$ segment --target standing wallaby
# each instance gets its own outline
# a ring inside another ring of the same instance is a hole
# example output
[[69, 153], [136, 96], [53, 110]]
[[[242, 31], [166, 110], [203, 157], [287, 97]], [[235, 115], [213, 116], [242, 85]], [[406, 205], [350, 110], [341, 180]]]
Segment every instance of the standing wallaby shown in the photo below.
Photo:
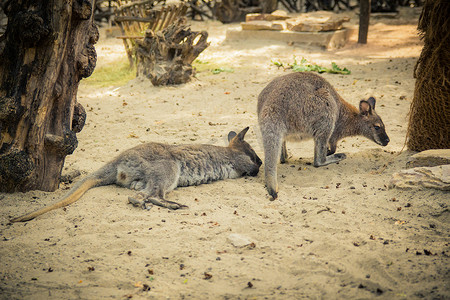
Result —
[[335, 153], [338, 140], [347, 136], [362, 135], [380, 145], [385, 146], [389, 143], [389, 138], [386, 133], [384, 125], [380, 117], [375, 113], [375, 106], [376, 100], [372, 97], [367, 100], [361, 100], [358, 109], [341, 98], [331, 84], [321, 77], [313, 73], [300, 72], [286, 75], [277, 78], [272, 81], [263, 89], [258, 98], [257, 112], [262, 137], [265, 156], [265, 179], [268, 192], [275, 200], [278, 192], [277, 173], [277, 159], [284, 163], [287, 157], [285, 138], [292, 138], [298, 139], [313, 138], [315, 143], [314, 154], [314, 166], [317, 167], [338, 162], [346, 158], [344, 153]]
[[76, 201], [88, 190], [94, 187], [116, 184], [128, 188], [140, 191], [136, 198], [130, 197], [129, 201], [134, 204], [138, 204], [146, 208], [147, 202], [172, 209], [187, 207], [174, 202], [165, 200], [165, 194], [179, 186], [191, 186], [229, 178], [236, 178], [247, 175], [256, 177], [262, 162], [250, 145], [243, 139], [249, 128], [247, 127], [238, 134], [232, 131], [228, 135], [229, 145], [225, 147], [201, 144], [195, 145], [170, 145], [158, 143], [146, 143], [127, 150], [98, 170], [74, 185], [62, 200], [54, 204], [31, 213], [11, 220], [11, 222], [21, 222], [30, 220], [49, 211], [68, 205]]

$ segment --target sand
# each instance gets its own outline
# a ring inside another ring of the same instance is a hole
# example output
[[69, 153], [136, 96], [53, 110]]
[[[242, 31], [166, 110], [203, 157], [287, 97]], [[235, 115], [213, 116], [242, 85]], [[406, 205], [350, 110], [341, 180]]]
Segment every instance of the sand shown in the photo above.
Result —
[[[414, 89], [413, 68], [423, 46], [415, 30], [420, 9], [410, 9], [399, 19], [372, 19], [368, 45], [357, 45], [355, 34], [348, 45], [339, 50], [327, 51], [318, 48], [263, 41], [224, 41], [226, 29], [237, 25], [223, 25], [217, 22], [193, 23], [192, 29], [204, 29], [209, 32], [211, 44], [199, 57], [201, 61], [235, 70], [215, 75], [208, 71], [200, 72], [191, 82], [179, 86], [155, 87], [146, 79], [134, 79], [124, 86], [99, 88], [81, 83], [78, 99], [88, 112], [87, 126], [78, 134], [79, 145], [73, 155], [67, 157], [64, 174], [79, 170], [83, 176], [95, 170], [125, 149], [149, 141], [165, 142], [170, 144], [199, 143], [226, 145], [227, 132], [251, 126], [246, 138], [262, 159], [263, 152], [257, 124], [256, 105], [258, 93], [275, 77], [292, 71], [271, 65], [271, 59], [292, 62], [294, 55], [328, 67], [332, 61], [351, 69], [351, 76], [323, 74], [336, 88], [343, 98], [356, 106], [361, 99], [373, 96], [377, 98], [377, 112], [382, 117], [391, 141], [388, 146], [382, 147], [362, 137], [345, 138], [338, 145], [338, 152], [347, 153], [347, 159], [338, 164], [313, 168], [313, 142], [288, 143], [289, 161], [278, 166], [280, 190], [278, 199], [271, 202], [264, 188], [264, 172], [262, 167], [258, 176], [217, 182], [199, 186], [175, 189], [167, 198], [190, 207], [176, 212], [154, 206], [149, 212], [132, 206], [126, 200], [135, 192], [114, 186], [99, 187], [88, 191], [81, 200], [64, 209], [55, 210], [26, 223], [9, 224], [9, 219], [49, 204], [62, 197], [71, 184], [64, 184], [54, 193], [37, 191], [0, 195], [0, 299], [324, 299], [441, 299], [450, 299], [449, 242], [450, 219], [448, 193], [432, 190], [400, 190], [387, 188], [391, 174], [404, 168], [411, 151], [402, 150], [405, 140], [408, 112]], [[126, 56], [120, 41], [102, 36], [97, 46], [99, 68]], [[233, 234], [247, 240], [246, 246], [233, 246]]]

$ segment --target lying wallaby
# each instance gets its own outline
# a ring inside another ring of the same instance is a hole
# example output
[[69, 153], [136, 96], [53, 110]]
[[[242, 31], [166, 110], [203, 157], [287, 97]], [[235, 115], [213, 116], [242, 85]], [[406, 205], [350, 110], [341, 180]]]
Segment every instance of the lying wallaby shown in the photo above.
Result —
[[136, 198], [130, 197], [129, 201], [134, 204], [138, 204], [146, 208], [147, 202], [172, 209], [186, 207], [175, 202], [165, 200], [165, 194], [179, 186], [191, 186], [229, 178], [236, 178], [247, 175], [253, 176], [257, 175], [262, 162], [250, 145], [243, 139], [249, 128], [247, 127], [238, 134], [232, 131], [228, 135], [229, 145], [225, 147], [201, 144], [195, 145], [171, 145], [156, 143], [143, 144], [127, 150], [98, 170], [77, 183], [62, 200], [54, 204], [31, 213], [11, 220], [11, 222], [18, 222], [27, 221], [47, 212], [70, 204], [78, 200], [90, 188], [114, 184], [140, 191]]
[[299, 72], [278, 77], [268, 84], [259, 95], [257, 109], [259, 123], [262, 135], [265, 158], [265, 174], [266, 186], [269, 194], [276, 200], [278, 191], [277, 174], [277, 159], [284, 163], [287, 157], [285, 138], [292, 138], [300, 139], [313, 138], [315, 143], [314, 154], [314, 166], [318, 167], [337, 162], [346, 158], [344, 153], [335, 153], [338, 140], [347, 136], [362, 135], [385, 147], [389, 142], [389, 138], [386, 133], [384, 125], [380, 117], [375, 112], [375, 99], [371, 97], [367, 100], [361, 100], [358, 109], [341, 98], [331, 84], [321, 77], [313, 73]]

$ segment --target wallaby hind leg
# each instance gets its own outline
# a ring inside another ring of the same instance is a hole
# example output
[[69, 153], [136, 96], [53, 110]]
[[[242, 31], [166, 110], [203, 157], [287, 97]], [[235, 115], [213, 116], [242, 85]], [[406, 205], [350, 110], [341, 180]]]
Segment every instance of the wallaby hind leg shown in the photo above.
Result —
[[286, 163], [287, 157], [288, 157], [286, 145], [286, 141], [284, 140], [282, 144], [282, 148], [280, 158], [280, 163], [282, 164]]
[[284, 136], [280, 132], [266, 131], [262, 130], [263, 144], [265, 156], [265, 177], [266, 187], [269, 194], [275, 200], [278, 196], [277, 170], [277, 164], [278, 160], [281, 156], [281, 150]]
[[337, 148], [337, 140], [335, 140], [331, 138], [329, 141], [329, 145], [327, 153], [327, 156], [331, 155], [335, 153]]
[[[313, 140], [315, 141], [314, 158], [314, 166], [317, 167], [324, 166], [332, 163], [336, 163], [346, 158], [346, 155], [343, 153], [333, 153], [329, 155], [326, 155], [330, 152], [329, 151], [327, 147], [327, 139], [323, 137], [317, 137]], [[335, 147], [334, 150], [335, 152]]]
[[145, 209], [150, 209], [153, 204], [159, 206], [171, 209], [175, 209], [186, 208], [187, 206], [171, 201], [165, 200], [165, 194], [177, 187], [179, 175], [179, 168], [175, 161], [167, 160], [160, 160], [158, 161], [153, 161], [145, 168], [145, 178], [147, 178], [146, 186], [134, 197], [129, 197], [129, 202], [135, 206], [141, 207]]

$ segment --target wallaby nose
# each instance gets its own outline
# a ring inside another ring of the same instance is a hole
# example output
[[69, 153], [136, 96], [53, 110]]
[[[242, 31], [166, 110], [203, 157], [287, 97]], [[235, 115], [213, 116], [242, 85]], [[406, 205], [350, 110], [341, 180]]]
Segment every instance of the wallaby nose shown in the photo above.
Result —
[[383, 146], [389, 145], [387, 144], [391, 141], [390, 140], [388, 136], [386, 136], [386, 138], [384, 140]]
[[257, 168], [256, 168], [249, 173], [248, 174], [249, 176], [256, 177], [258, 175], [259, 171], [259, 167]]
[[259, 168], [262, 164], [262, 161], [258, 158], [257, 164]]
[[259, 158], [260, 157], [256, 155], [255, 162], [258, 166], [259, 168], [262, 164], [262, 160]]

